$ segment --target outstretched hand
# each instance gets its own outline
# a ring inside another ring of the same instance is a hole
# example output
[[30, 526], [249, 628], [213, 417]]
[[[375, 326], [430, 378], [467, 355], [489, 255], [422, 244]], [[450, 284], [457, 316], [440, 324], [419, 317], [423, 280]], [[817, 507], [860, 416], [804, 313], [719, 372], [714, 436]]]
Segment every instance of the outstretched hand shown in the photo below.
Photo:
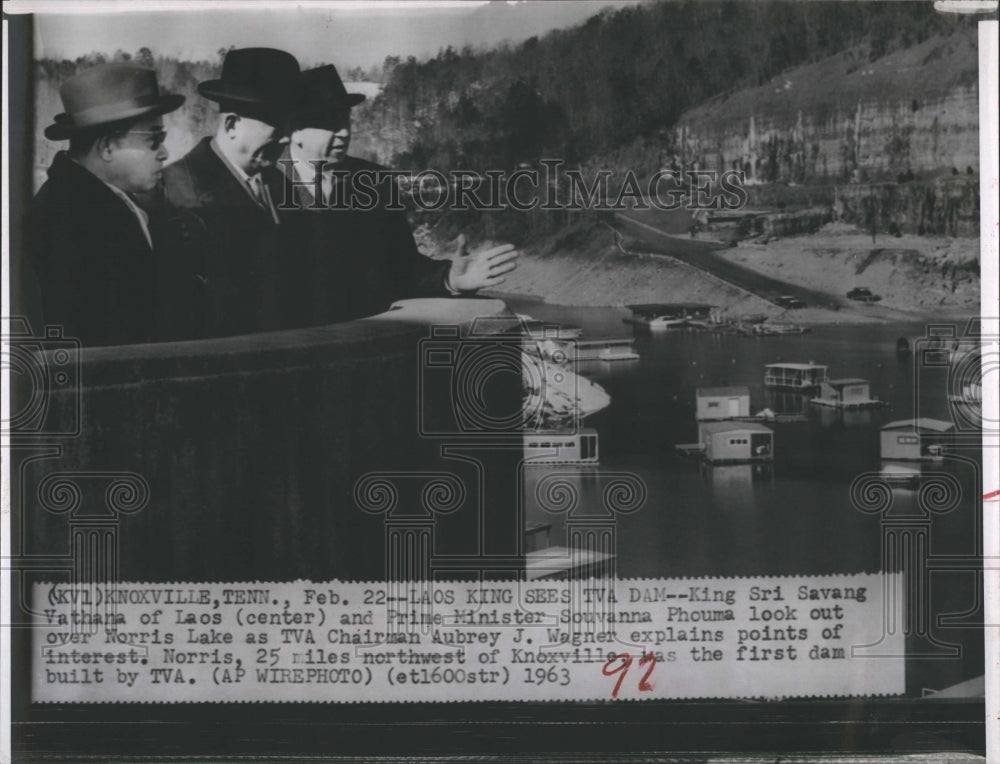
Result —
[[463, 292], [495, 287], [506, 281], [504, 275], [517, 267], [516, 259], [520, 254], [511, 243], [472, 254], [466, 252], [466, 236], [459, 234], [456, 256], [453, 260], [448, 279], [449, 284], [454, 290]]

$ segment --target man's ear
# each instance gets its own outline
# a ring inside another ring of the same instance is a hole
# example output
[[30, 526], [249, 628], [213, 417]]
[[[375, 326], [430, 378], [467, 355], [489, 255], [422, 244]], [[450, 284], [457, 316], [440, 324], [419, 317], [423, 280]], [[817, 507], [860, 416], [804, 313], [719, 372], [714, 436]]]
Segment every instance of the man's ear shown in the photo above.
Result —
[[110, 161], [113, 155], [113, 151], [115, 147], [116, 136], [108, 134], [99, 137], [95, 143], [95, 150], [100, 158], [105, 161]]
[[228, 113], [223, 116], [224, 124], [224, 128], [227, 132], [233, 130], [240, 119], [239, 115], [232, 113]]

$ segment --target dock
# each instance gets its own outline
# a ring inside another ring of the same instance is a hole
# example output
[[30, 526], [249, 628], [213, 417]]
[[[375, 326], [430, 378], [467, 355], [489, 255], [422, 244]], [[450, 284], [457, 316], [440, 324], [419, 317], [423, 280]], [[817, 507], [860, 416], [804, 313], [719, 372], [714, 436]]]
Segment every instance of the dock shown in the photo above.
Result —
[[580, 361], [620, 361], [637, 360], [640, 356], [635, 352], [632, 338], [615, 338], [609, 339], [574, 340], [566, 344], [567, 357], [571, 360]]
[[633, 314], [623, 319], [624, 322], [652, 331], [656, 331], [693, 326], [704, 328], [718, 322], [717, 306], [695, 303], [653, 303], [626, 305]]
[[675, 450], [688, 457], [698, 457], [704, 455], [705, 445], [702, 443], [689, 443], [685, 444], [675, 444]]
[[810, 399], [811, 404], [843, 410], [877, 408], [888, 404], [871, 395], [868, 380], [859, 378], [829, 379], [820, 383], [820, 396]]

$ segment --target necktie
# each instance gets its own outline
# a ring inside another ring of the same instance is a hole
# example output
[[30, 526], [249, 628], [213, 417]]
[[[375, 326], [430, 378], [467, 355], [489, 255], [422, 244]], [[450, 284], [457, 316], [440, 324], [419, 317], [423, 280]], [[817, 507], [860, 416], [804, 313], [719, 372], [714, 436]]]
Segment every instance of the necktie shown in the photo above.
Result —
[[322, 176], [322, 191], [323, 197], [320, 201], [324, 206], [328, 206], [331, 202], [333, 187], [333, 179], [331, 174], [324, 172]]
[[259, 174], [249, 177], [247, 182], [253, 197], [259, 206], [269, 213], [274, 223], [278, 224], [279, 218], [271, 200], [270, 195]]
[[247, 181], [251, 194], [259, 206], [264, 207], [266, 206], [261, 185], [261, 180], [259, 174], [254, 175], [249, 177]]

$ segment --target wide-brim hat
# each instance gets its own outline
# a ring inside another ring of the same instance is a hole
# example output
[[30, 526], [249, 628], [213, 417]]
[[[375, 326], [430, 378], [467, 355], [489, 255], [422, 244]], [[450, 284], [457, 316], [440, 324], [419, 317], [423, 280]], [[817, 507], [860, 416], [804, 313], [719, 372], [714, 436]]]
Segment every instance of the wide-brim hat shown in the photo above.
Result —
[[365, 100], [366, 95], [358, 93], [348, 93], [334, 65], [326, 65], [302, 72], [299, 80], [298, 99], [292, 111], [291, 120], [297, 127], [313, 127], [338, 130], [344, 112]]
[[155, 70], [130, 64], [106, 64], [85, 70], [68, 79], [60, 88], [60, 95], [65, 112], [55, 116], [53, 124], [45, 128], [44, 135], [51, 140], [66, 140], [74, 135], [117, 122], [173, 112], [185, 102], [185, 96], [161, 93], [158, 87]]
[[246, 48], [230, 50], [226, 55], [220, 78], [203, 82], [197, 86], [199, 93], [208, 99], [218, 102], [226, 109], [241, 113], [285, 115], [294, 103], [300, 70], [297, 60], [287, 52], [270, 48]]

